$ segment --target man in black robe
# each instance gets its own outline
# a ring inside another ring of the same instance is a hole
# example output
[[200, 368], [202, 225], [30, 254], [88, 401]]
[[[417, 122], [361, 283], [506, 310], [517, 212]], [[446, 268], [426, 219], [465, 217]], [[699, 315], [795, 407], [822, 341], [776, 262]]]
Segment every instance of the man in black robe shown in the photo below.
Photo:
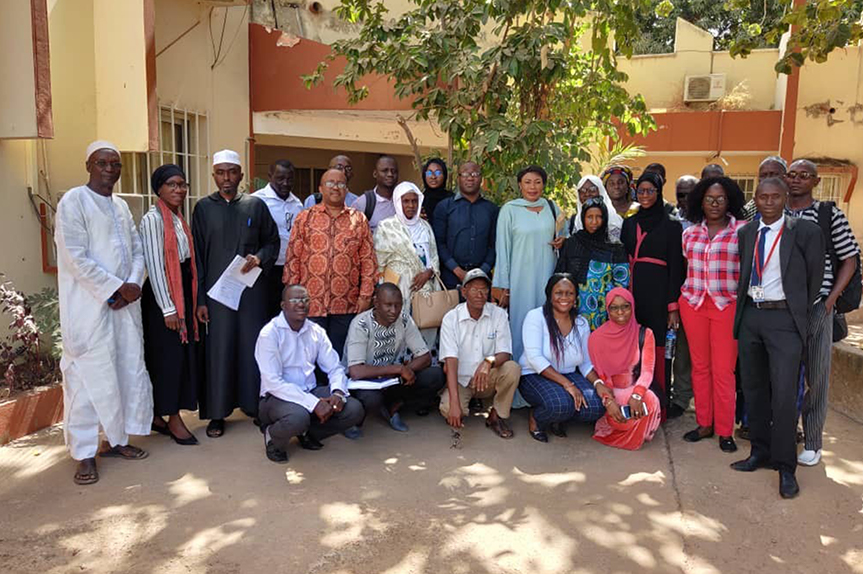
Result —
[[[268, 313], [267, 282], [260, 276], [253, 287], [244, 289], [238, 310], [234, 311], [207, 296], [200, 298], [196, 314], [199, 321], [205, 324], [206, 377], [203, 388], [199, 390], [199, 415], [201, 419], [210, 419], [206, 435], [215, 438], [224, 434], [224, 420], [237, 406], [250, 417], [256, 417], [259, 399], [260, 375], [254, 356], [255, 344], [260, 331], [270, 318]], [[238, 194], [238, 186], [243, 177], [239, 154], [230, 150], [224, 150], [214, 155], [213, 178], [219, 190], [200, 200], [195, 207], [192, 220], [192, 231], [197, 257], [199, 294], [206, 295], [237, 254], [246, 259], [242, 272], [248, 272], [260, 266], [266, 276], [276, 260], [280, 244], [278, 229], [264, 202], [245, 194]]]

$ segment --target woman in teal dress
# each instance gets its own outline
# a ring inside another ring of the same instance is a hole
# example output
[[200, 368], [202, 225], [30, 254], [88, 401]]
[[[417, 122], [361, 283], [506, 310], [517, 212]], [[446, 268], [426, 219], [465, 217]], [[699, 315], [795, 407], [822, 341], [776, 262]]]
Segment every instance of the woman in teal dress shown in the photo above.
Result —
[[592, 198], [585, 202], [580, 210], [581, 224], [580, 229], [566, 240], [561, 250], [555, 272], [571, 273], [578, 283], [578, 314], [588, 320], [592, 332], [607, 320], [608, 316], [606, 309], [606, 294], [615, 287], [628, 288], [630, 280], [628, 260], [622, 243], [610, 241], [608, 226], [609, 213], [607, 206], [602, 198]]
[[512, 358], [517, 361], [523, 353], [522, 326], [525, 317], [529, 311], [542, 305], [545, 301], [545, 285], [554, 271], [557, 258], [556, 251], [563, 244], [564, 238], [558, 236], [558, 221], [564, 222], [560, 208], [543, 195], [547, 174], [540, 166], [529, 166], [518, 173], [517, 178], [522, 197], [506, 203], [499, 211], [496, 234], [496, 261], [493, 279], [493, 287], [502, 289], [501, 306], [508, 307], [512, 339]]

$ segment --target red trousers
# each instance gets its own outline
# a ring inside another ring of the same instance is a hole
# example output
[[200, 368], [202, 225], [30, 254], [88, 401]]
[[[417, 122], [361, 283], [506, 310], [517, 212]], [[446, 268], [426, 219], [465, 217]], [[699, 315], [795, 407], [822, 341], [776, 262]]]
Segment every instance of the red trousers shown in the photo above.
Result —
[[697, 310], [690, 305], [684, 297], [680, 297], [680, 314], [689, 344], [692, 368], [692, 381], [697, 425], [704, 427], [713, 427], [716, 434], [720, 436], [732, 436], [733, 430], [736, 402], [735, 366], [737, 358], [738, 346], [733, 337], [733, 326], [736, 303], [732, 303], [722, 310], [718, 309], [710, 296], [706, 295], [701, 307]]

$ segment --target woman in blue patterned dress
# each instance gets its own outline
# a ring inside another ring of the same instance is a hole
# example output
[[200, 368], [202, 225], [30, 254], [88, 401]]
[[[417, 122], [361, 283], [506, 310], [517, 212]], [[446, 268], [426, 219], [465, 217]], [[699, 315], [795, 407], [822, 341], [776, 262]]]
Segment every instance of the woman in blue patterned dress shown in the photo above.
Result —
[[584, 203], [580, 212], [581, 220], [581, 228], [566, 240], [560, 252], [555, 272], [571, 273], [578, 283], [578, 314], [588, 320], [591, 331], [595, 330], [608, 319], [605, 297], [610, 290], [616, 287], [628, 288], [630, 280], [628, 260], [623, 244], [610, 240], [608, 230], [608, 209], [602, 198], [592, 198]]

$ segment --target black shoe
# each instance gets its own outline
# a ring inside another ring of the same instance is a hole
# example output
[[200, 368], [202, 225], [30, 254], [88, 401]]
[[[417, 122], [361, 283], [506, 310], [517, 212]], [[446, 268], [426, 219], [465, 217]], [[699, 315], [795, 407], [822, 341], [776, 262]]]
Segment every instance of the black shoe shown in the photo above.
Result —
[[723, 452], [730, 453], [737, 452], [738, 448], [732, 436], [725, 437], [719, 436], [719, 444], [720, 448]]
[[685, 409], [676, 404], [672, 403], [668, 408], [666, 412], [666, 419], [672, 419], [677, 418], [681, 416], [685, 413]]
[[198, 440], [190, 431], [190, 436], [186, 438], [180, 438], [172, 433], [168, 427], [168, 432], [169, 436], [173, 439], [176, 444], [186, 446], [199, 444]]
[[265, 435], [265, 447], [266, 455], [269, 460], [273, 462], [282, 464], [288, 462], [288, 456], [286, 452], [279, 449], [275, 446], [271, 440], [267, 441]]
[[547, 435], [544, 431], [538, 430], [529, 431], [530, 436], [535, 440], [540, 441], [538, 442], [548, 443], [549, 440]]
[[566, 429], [563, 423], [553, 423], [549, 425], [549, 431], [553, 434], [558, 437], [563, 438], [567, 437]]
[[478, 398], [471, 398], [468, 405], [469, 413], [472, 414], [477, 412], [481, 412], [484, 408], [482, 400]]
[[307, 433], [303, 434], [298, 436], [299, 444], [303, 449], [316, 451], [322, 449], [325, 445]]
[[795, 474], [786, 470], [779, 470], [779, 476], [780, 480], [779, 485], [779, 490], [780, 496], [784, 499], [791, 499], [796, 497], [799, 493], [799, 486], [796, 480]]
[[420, 417], [424, 417], [429, 415], [431, 411], [431, 407], [420, 407], [415, 410], [415, 414]]
[[698, 442], [704, 439], [711, 438], [715, 435], [713, 431], [706, 435], [700, 435], [700, 428], [696, 428], [684, 434], [683, 439], [688, 442], [694, 443]]
[[218, 438], [224, 435], [225, 427], [225, 423], [224, 419], [212, 419], [208, 424], [206, 431], [207, 436], [211, 438]]
[[157, 418], [161, 421], [161, 425], [156, 424], [156, 422], [151, 423], [151, 430], [163, 435], [171, 436], [168, 427], [167, 423], [160, 417]]
[[769, 460], [752, 455], [751, 455], [746, 459], [735, 462], [730, 465], [733, 470], [744, 472], [751, 472], [763, 468], [771, 468], [772, 466]]

